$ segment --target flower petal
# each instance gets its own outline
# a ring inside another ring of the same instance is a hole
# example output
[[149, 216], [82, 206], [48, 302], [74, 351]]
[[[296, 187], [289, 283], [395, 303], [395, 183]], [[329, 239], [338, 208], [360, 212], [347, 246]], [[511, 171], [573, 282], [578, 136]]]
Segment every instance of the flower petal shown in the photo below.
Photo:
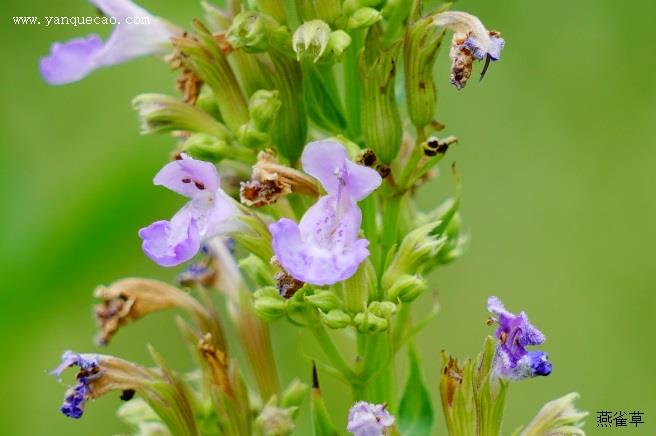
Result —
[[141, 229], [138, 234], [143, 241], [142, 246], [144, 253], [159, 265], [167, 267], [174, 266], [184, 262], [192, 258], [199, 251], [201, 239], [196, 221], [191, 215], [187, 208], [183, 208], [174, 216], [170, 222], [163, 220], [156, 222], [147, 227]]
[[167, 164], [158, 172], [153, 181], [154, 185], [161, 185], [181, 195], [191, 198], [209, 193], [213, 193], [219, 188], [220, 180], [218, 173], [214, 164], [207, 162], [191, 158], [184, 154], [182, 159], [173, 161]]
[[299, 226], [289, 219], [282, 219], [269, 227], [273, 237], [273, 248], [278, 260], [288, 273], [296, 279], [319, 286], [333, 284], [351, 277], [356, 271], [359, 265], [369, 254], [368, 246], [369, 240], [357, 238], [361, 220], [361, 212], [354, 202], [345, 202], [338, 211], [336, 196], [327, 196], [322, 198], [306, 212]]
[[103, 48], [103, 43], [100, 37], [94, 34], [86, 37], [73, 39], [63, 43], [53, 43], [50, 54], [40, 59], [40, 72], [44, 79], [50, 84], [56, 85], [74, 82], [83, 78], [96, 68], [95, 59], [97, 55]]
[[338, 193], [340, 181], [338, 175], [342, 178], [344, 183], [343, 187], [353, 201], [359, 201], [367, 196], [380, 185], [382, 180], [378, 172], [370, 168], [355, 163], [350, 160], [343, 145], [334, 141], [315, 141], [306, 145], [305, 149], [301, 158], [304, 171], [318, 179], [329, 195]]

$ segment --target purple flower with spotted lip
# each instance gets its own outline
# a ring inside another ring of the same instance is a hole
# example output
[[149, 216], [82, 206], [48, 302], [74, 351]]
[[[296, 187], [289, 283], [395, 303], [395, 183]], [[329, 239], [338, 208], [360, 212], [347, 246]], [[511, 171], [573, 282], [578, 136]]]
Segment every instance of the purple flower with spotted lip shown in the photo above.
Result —
[[90, 382], [102, 376], [103, 372], [100, 367], [97, 358], [93, 357], [85, 357], [77, 353], [66, 351], [62, 356], [62, 363], [50, 373], [59, 378], [62, 372], [66, 369], [73, 366], [78, 366], [80, 369], [77, 379], [77, 383], [66, 392], [64, 402], [59, 410], [65, 415], [71, 418], [78, 419], [82, 417], [85, 404], [89, 397], [91, 389]]
[[[48, 56], [42, 58], [40, 62], [40, 70], [42, 75], [47, 82], [54, 85], [70, 83], [80, 80], [98, 68], [121, 63], [134, 58], [152, 54], [164, 54], [171, 49], [170, 38], [180, 32], [177, 28], [163, 20], [155, 17], [140, 7], [127, 0], [90, 0], [95, 6], [108, 16], [117, 18], [118, 22], [107, 41], [103, 42], [99, 36], [94, 34], [84, 37], [73, 39], [63, 43], [54, 43]], [[142, 23], [128, 22], [128, 18], [133, 19], [137, 18], [141, 21], [149, 20]]]
[[379, 436], [383, 435], [386, 428], [391, 427], [394, 423], [395, 419], [387, 410], [384, 404], [376, 404], [360, 401], [355, 404], [349, 411], [347, 429], [351, 433], [355, 436]]
[[160, 265], [168, 267], [177, 265], [190, 259], [199, 251], [202, 241], [234, 230], [235, 220], [231, 219], [240, 213], [233, 201], [220, 187], [220, 178], [214, 164], [192, 158], [182, 153], [181, 159], [173, 161], [164, 166], [154, 178], [154, 184], [164, 186], [181, 195], [188, 197], [190, 201], [177, 212], [170, 221], [160, 220], [140, 230], [138, 234], [143, 241], [142, 246], [144, 253]]
[[289, 274], [296, 279], [315, 285], [330, 285], [351, 277], [356, 271], [360, 263], [369, 255], [368, 239], [357, 239], [362, 218], [357, 202], [363, 199], [379, 186], [382, 179], [375, 170], [356, 164], [350, 160], [343, 145], [333, 141], [325, 140], [312, 142], [307, 145], [301, 158], [304, 171], [318, 179], [328, 194], [308, 209], [299, 224], [284, 218], [268, 226], [273, 236], [273, 248], [277, 259]]
[[501, 301], [495, 297], [489, 297], [488, 302], [488, 310], [497, 317], [498, 327], [495, 335], [500, 341], [496, 351], [494, 366], [495, 372], [501, 377], [513, 380], [518, 380], [538, 376], [548, 376], [552, 370], [552, 364], [548, 361], [547, 353], [540, 351], [526, 351], [527, 346], [541, 345], [545, 340], [543, 333], [532, 325], [523, 311], [516, 315], [506, 310]]

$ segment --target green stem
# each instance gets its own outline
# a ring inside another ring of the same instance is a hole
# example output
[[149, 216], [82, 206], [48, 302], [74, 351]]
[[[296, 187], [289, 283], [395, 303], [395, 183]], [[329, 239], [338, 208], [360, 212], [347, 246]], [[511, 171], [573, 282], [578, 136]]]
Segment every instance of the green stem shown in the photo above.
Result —
[[376, 218], [378, 205], [376, 195], [370, 195], [359, 203], [362, 211], [362, 227], [366, 238], [370, 243], [370, 257], [373, 265], [380, 265], [380, 246], [378, 242], [378, 235], [376, 225]]
[[351, 33], [352, 39], [350, 46], [346, 49], [344, 57], [344, 75], [346, 112], [348, 120], [348, 133], [351, 139], [357, 140], [361, 134], [361, 99], [360, 94], [359, 63], [358, 56], [363, 44], [364, 31], [357, 30]]
[[332, 339], [321, 324], [318, 323], [310, 328], [320, 346], [325, 354], [333, 365], [349, 383], [353, 383], [354, 375], [353, 371], [344, 360]]
[[398, 234], [398, 223], [402, 194], [395, 194], [385, 200], [383, 204], [383, 227], [381, 233], [381, 257], [378, 264], [378, 276], [382, 277], [383, 268], [389, 251], [396, 242]]
[[408, 189], [410, 180], [415, 173], [416, 167], [424, 154], [421, 145], [426, 139], [425, 129], [421, 128], [417, 128], [417, 135], [415, 143], [410, 155], [404, 166], [400, 176], [397, 181], [397, 183], [401, 189]]

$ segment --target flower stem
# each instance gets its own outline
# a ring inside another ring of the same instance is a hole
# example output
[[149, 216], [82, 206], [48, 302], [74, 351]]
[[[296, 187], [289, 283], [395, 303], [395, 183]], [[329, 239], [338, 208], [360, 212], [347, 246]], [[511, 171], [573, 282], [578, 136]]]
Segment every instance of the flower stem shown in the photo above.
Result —
[[310, 328], [320, 346], [325, 354], [333, 365], [349, 383], [353, 383], [354, 375], [353, 371], [344, 360], [332, 339], [321, 324], [318, 323]]

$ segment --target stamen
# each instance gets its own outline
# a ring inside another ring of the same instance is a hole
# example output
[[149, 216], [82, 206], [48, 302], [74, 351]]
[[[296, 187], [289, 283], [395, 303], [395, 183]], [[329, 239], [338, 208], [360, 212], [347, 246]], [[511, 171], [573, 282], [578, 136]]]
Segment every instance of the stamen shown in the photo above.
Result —
[[491, 61], [492, 60], [489, 54], [487, 54], [486, 57], [485, 63], [482, 71], [481, 72], [479, 82], [482, 81], [487, 71]]

